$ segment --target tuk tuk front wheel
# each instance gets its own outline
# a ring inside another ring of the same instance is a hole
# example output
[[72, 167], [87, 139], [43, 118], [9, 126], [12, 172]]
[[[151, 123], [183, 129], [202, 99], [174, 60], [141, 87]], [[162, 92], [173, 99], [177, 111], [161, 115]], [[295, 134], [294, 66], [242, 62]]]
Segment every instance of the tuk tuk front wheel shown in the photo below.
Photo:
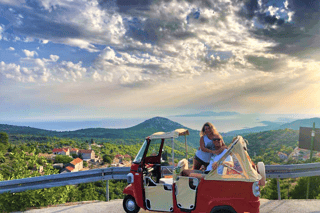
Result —
[[124, 198], [123, 203], [123, 207], [126, 213], [138, 213], [140, 209], [140, 208], [136, 203], [135, 198], [130, 195], [128, 195]]

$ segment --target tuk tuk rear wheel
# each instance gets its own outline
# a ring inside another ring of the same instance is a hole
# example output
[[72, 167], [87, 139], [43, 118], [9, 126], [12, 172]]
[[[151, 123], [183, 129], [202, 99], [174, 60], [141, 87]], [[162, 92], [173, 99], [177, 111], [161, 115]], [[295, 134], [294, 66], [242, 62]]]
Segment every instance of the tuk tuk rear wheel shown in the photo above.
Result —
[[236, 213], [236, 211], [230, 206], [217, 206], [213, 208], [210, 213]]
[[136, 203], [135, 198], [130, 195], [128, 195], [124, 198], [123, 203], [123, 207], [125, 211], [125, 212], [130, 213], [138, 213], [140, 209], [140, 208]]

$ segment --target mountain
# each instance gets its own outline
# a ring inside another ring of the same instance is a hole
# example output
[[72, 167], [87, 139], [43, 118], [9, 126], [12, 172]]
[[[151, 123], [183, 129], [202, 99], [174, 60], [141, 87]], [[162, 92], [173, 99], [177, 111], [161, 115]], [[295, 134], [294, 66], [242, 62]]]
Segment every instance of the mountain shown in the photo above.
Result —
[[[32, 135], [65, 137], [70, 138], [95, 139], [133, 139], [144, 140], [148, 136], [156, 132], [162, 131], [165, 132], [171, 131], [175, 129], [181, 128], [185, 128], [189, 130], [190, 134], [187, 138], [187, 142], [189, 146], [195, 147], [199, 147], [199, 131], [193, 130], [182, 125], [178, 123], [162, 117], [154, 117], [143, 122], [135, 126], [121, 129], [93, 128], [82, 129], [73, 131], [62, 131], [60, 132], [27, 127], [16, 126], [12, 125], [0, 124], [0, 130], [8, 133], [9, 134], [23, 134]], [[178, 140], [184, 143], [184, 137]]]
[[287, 123], [280, 126], [280, 129], [284, 129], [287, 128], [295, 130], [299, 130], [301, 126], [302, 127], [307, 127], [312, 128], [313, 126], [313, 122], [315, 122], [315, 128], [320, 128], [320, 118], [319, 118], [315, 117], [317, 118], [303, 119], [294, 121], [290, 123]]
[[262, 123], [266, 125], [267, 126], [261, 126], [232, 131], [225, 133], [221, 134], [225, 137], [230, 137], [238, 135], [245, 135], [251, 133], [267, 131], [273, 130], [284, 129], [288, 129], [299, 130], [301, 126], [302, 127], [308, 127], [312, 128], [313, 126], [313, 122], [315, 122], [315, 126], [316, 128], [320, 128], [320, 118], [312, 118], [308, 119], [301, 119], [288, 123], [283, 124], [283, 123], [264, 121], [260, 123]]
[[227, 112], [229, 111], [223, 112], [217, 112], [209, 111], [205, 111], [203, 112], [202, 112], [194, 114], [177, 115], [175, 116], [178, 117], [202, 117], [219, 116], [230, 116], [239, 115], [239, 113], [235, 112]]
[[277, 130], [273, 130], [256, 133], [251, 133], [244, 136], [242, 137], [247, 140], [248, 140], [249, 143], [248, 148], [249, 155], [252, 156], [256, 153], [256, 155], [261, 155], [266, 152], [267, 148], [271, 148], [276, 151], [280, 151], [280, 150], [283, 145], [288, 147], [292, 147], [293, 149], [297, 146], [299, 138], [299, 131], [290, 129], [279, 129]]
[[283, 123], [274, 122], [266, 121], [262, 121], [261, 123], [265, 124], [267, 126], [260, 126], [249, 128], [247, 128], [239, 130], [230, 131], [226, 133], [222, 133], [223, 136], [228, 136], [245, 135], [251, 133], [267, 131], [272, 130], [282, 129], [280, 128]]
[[47, 130], [30, 127], [22, 126], [9, 125], [5, 124], [0, 124], [0, 131], [5, 132], [6, 132], [9, 134], [25, 134], [46, 136], [50, 136], [55, 133], [58, 134], [58, 132], [56, 131]]

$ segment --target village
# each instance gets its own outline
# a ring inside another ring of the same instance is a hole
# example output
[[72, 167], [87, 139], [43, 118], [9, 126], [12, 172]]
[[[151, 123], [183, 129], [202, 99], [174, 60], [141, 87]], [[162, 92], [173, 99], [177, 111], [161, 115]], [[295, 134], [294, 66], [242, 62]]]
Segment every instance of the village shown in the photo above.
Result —
[[[108, 167], [130, 167], [132, 162], [132, 156], [125, 154], [126, 155], [116, 154], [113, 159], [111, 163], [107, 163], [103, 161], [99, 155], [96, 155], [95, 151], [91, 149], [91, 145], [88, 149], [81, 149], [70, 147], [58, 148], [54, 148], [51, 154], [45, 153], [39, 153], [38, 156], [43, 157], [54, 162], [53, 167], [59, 170], [59, 173], [77, 172], [92, 169]], [[310, 157], [310, 150], [302, 149], [297, 147], [288, 155], [282, 152], [278, 152], [277, 154], [281, 161], [286, 162], [290, 159], [294, 160], [307, 161]], [[57, 155], [73, 157], [73, 160], [69, 163], [62, 163], [55, 160]], [[314, 152], [313, 157], [317, 157], [320, 158], [320, 152]], [[40, 173], [43, 171], [43, 167], [41, 166], [37, 169]], [[192, 164], [192, 158], [187, 160]], [[169, 160], [168, 165], [172, 164]], [[92, 144], [98, 146], [104, 146], [100, 145]]]
[[[119, 154], [115, 155], [110, 164], [106, 164], [100, 156], [96, 154], [94, 150], [90, 149], [91, 148], [89, 145], [89, 149], [81, 149], [70, 147], [58, 148], [54, 148], [51, 154], [47, 153], [39, 153], [37, 157], [43, 157], [54, 162], [53, 167], [59, 170], [59, 173], [77, 172], [86, 170], [107, 167], [130, 167], [132, 162], [132, 157], [127, 154], [123, 155]], [[64, 163], [56, 162], [56, 156], [60, 156], [58, 155], [64, 156], [68, 156], [74, 159], [69, 163]], [[43, 166], [41, 166], [37, 169], [41, 174], [43, 171]], [[33, 153], [25, 153], [28, 155], [33, 155]]]

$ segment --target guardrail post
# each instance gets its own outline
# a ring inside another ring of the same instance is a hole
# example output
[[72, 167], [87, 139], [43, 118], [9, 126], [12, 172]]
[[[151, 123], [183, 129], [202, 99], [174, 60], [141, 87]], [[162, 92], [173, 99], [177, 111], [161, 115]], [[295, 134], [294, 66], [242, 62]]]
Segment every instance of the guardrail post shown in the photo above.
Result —
[[278, 196], [278, 200], [281, 200], [281, 196], [280, 185], [280, 178], [277, 178], [277, 186]]
[[109, 199], [109, 180], [106, 180], [106, 200], [108, 203]]
[[[315, 122], [313, 122], [313, 128], [311, 134], [311, 143], [310, 158], [310, 163], [312, 163], [312, 160], [314, 145], [315, 129]], [[310, 177], [308, 177], [307, 186], [306, 199], [310, 198], [309, 197], [309, 193], [310, 181]]]

